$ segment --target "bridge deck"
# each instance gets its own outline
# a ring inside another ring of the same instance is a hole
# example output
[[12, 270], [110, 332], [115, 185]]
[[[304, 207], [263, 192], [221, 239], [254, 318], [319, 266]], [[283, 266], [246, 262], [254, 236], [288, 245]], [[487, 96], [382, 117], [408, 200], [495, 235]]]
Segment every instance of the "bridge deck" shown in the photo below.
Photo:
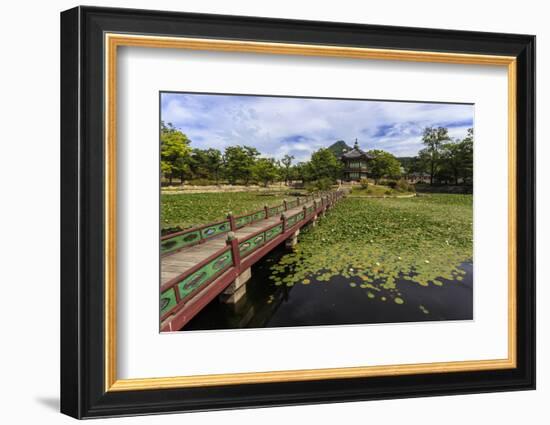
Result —
[[[209, 240], [204, 243], [187, 248], [180, 251], [161, 258], [161, 285], [176, 277], [218, 251], [226, 245], [226, 235], [220, 235]], [[279, 216], [274, 216], [247, 225], [235, 231], [235, 235], [239, 240], [244, 239], [263, 229], [266, 229], [282, 221]], [[304, 206], [308, 207], [313, 205], [313, 200], [286, 211], [286, 213], [289, 217], [302, 211]], [[315, 200], [319, 202], [320, 198]]]
[[[179, 330], [210, 302], [227, 288], [244, 271], [253, 265], [282, 242], [292, 237], [295, 232], [323, 213], [344, 196], [343, 190], [310, 196], [303, 200], [285, 201], [279, 206], [267, 207], [263, 210], [237, 217], [231, 216], [226, 220], [201, 226], [168, 236], [163, 238], [165, 253], [161, 258], [161, 290], [160, 299], [161, 321], [161, 331], [170, 331]], [[229, 228], [233, 229], [234, 235], [229, 239]], [[283, 219], [279, 214], [282, 210], [285, 214]], [[219, 236], [209, 236], [213, 232]]]

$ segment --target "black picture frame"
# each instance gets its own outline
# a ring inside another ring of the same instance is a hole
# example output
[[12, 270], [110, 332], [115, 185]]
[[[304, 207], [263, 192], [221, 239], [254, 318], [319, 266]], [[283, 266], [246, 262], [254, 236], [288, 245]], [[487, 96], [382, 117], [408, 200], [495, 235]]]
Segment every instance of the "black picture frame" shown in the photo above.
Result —
[[[526, 35], [383, 26], [140, 10], [87, 7], [77, 7], [61, 13], [61, 387], [61, 412], [76, 418], [84, 418], [252, 407], [305, 404], [535, 389], [535, 36]], [[105, 257], [104, 180], [105, 176], [104, 127], [104, 36], [105, 32], [239, 40], [355, 47], [514, 56], [517, 60], [517, 366], [512, 369], [285, 382], [130, 391], [105, 391], [104, 286]]]

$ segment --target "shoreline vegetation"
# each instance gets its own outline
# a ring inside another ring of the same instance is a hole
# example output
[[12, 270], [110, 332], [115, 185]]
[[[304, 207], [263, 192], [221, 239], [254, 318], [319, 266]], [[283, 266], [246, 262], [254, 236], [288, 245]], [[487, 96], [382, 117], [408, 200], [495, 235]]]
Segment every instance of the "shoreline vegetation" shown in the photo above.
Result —
[[[340, 140], [327, 148], [321, 148], [312, 153], [309, 160], [295, 163], [292, 155], [285, 155], [280, 159], [265, 157], [254, 147], [244, 145], [227, 146], [223, 153], [216, 149], [197, 149], [191, 147], [192, 141], [180, 130], [169, 123], [161, 122], [161, 227], [163, 234], [177, 231], [223, 218], [230, 212], [240, 214], [271, 205], [289, 196], [300, 196], [307, 193], [331, 190], [337, 187], [347, 189], [349, 197], [374, 198], [409, 198], [417, 192], [438, 192], [471, 193], [473, 162], [473, 129], [469, 129], [466, 137], [462, 140], [451, 140], [445, 127], [428, 127], [423, 130], [422, 139], [425, 146], [415, 157], [397, 158], [389, 152], [378, 150], [367, 151], [369, 159], [367, 171], [368, 178], [362, 178], [357, 182], [344, 182], [344, 165], [338, 156], [349, 148], [345, 142]], [[200, 215], [194, 216], [193, 209], [197, 209]], [[207, 194], [216, 194], [214, 200]]]
[[[307, 190], [311, 192], [328, 190], [336, 183], [353, 175], [366, 176], [376, 185], [384, 185], [383, 180], [394, 190], [396, 184], [400, 190], [415, 191], [406, 187], [418, 182], [441, 186], [450, 185], [471, 186], [473, 177], [473, 128], [468, 130], [465, 138], [452, 140], [446, 127], [426, 127], [422, 134], [423, 147], [416, 156], [398, 158], [389, 152], [378, 149], [372, 149], [366, 152], [361, 151], [368, 160], [365, 164], [348, 160], [344, 165], [342, 152], [354, 151], [344, 141], [340, 140], [325, 148], [320, 148], [312, 152], [308, 160], [296, 162], [294, 156], [286, 154], [280, 158], [268, 157], [253, 146], [243, 145], [228, 146], [222, 151], [214, 148], [204, 149], [193, 148], [191, 140], [180, 130], [169, 123], [161, 121], [161, 186], [168, 186], [170, 191], [178, 183], [180, 187], [190, 186], [218, 186], [222, 184], [247, 186], [254, 185], [265, 187], [285, 185]], [[359, 149], [356, 140], [355, 149]]]
[[215, 221], [224, 219], [229, 212], [238, 215], [258, 210], [266, 206], [272, 206], [280, 204], [282, 200], [291, 195], [284, 196], [286, 192], [272, 192], [249, 191], [245, 192], [222, 192], [161, 194], [161, 210], [162, 230], [163, 234], [171, 233]]
[[[166, 234], [224, 219], [229, 212], [238, 215], [248, 213], [262, 208], [276, 205], [286, 198], [305, 196], [308, 192], [301, 190], [292, 190], [285, 186], [277, 190], [259, 187], [253, 188], [239, 187], [232, 191], [224, 188], [215, 186], [196, 190], [191, 189], [185, 190], [161, 191], [161, 201], [162, 233]], [[392, 190], [389, 186], [371, 185], [369, 189], [354, 188], [348, 191], [347, 196], [351, 198], [408, 198], [416, 196], [415, 192], [400, 191]]]

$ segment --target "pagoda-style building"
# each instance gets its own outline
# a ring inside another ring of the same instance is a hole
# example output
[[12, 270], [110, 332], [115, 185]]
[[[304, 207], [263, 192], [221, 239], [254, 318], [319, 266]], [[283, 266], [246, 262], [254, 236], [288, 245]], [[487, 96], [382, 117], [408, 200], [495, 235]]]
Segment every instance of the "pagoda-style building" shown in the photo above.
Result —
[[343, 173], [343, 179], [346, 181], [358, 181], [363, 178], [367, 178], [368, 166], [368, 161], [373, 158], [370, 155], [359, 148], [358, 143], [356, 139], [353, 149], [343, 152], [340, 158], [344, 164]]

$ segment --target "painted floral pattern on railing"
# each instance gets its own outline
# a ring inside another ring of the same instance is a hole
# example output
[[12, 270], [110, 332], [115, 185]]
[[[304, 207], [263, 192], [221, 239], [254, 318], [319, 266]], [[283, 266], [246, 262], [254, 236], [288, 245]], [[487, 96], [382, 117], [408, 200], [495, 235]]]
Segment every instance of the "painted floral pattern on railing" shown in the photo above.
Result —
[[226, 251], [190, 275], [186, 277], [176, 285], [179, 291], [180, 299], [184, 298], [197, 289], [209, 281], [214, 277], [229, 267], [233, 261], [232, 253], [228, 248]]
[[[166, 317], [178, 304], [178, 298], [181, 300], [188, 299], [190, 295], [197, 292], [207, 284], [211, 282], [234, 264], [233, 251], [228, 247], [222, 250], [217, 256], [189, 274], [183, 273], [180, 280], [162, 292], [160, 299], [160, 309], [162, 317]], [[241, 259], [245, 257], [294, 226], [315, 212], [315, 206], [309, 205], [299, 212], [286, 218], [286, 226], [282, 222], [252, 236], [238, 243], [238, 251]], [[161, 241], [161, 253], [168, 253], [192, 245], [209, 238], [228, 232], [232, 223], [229, 220], [190, 230]], [[284, 205], [268, 208], [243, 216], [235, 218], [235, 227], [241, 227], [249, 223], [263, 219], [285, 211]], [[296, 207], [299, 203], [295, 200], [287, 203], [287, 209]], [[340, 199], [343, 194], [336, 194], [332, 199]], [[317, 209], [323, 204], [317, 200]], [[328, 203], [329, 197], [326, 197], [325, 207]], [[310, 200], [319, 199], [312, 196]], [[308, 197], [305, 202], [310, 202]]]

